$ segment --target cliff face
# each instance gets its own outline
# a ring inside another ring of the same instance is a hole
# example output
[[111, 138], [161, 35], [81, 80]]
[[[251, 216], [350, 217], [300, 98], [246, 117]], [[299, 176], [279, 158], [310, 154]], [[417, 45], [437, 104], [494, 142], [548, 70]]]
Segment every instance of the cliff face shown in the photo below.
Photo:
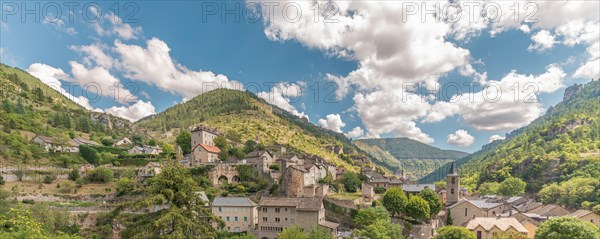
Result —
[[578, 94], [581, 92], [585, 85], [575, 84], [571, 86], [567, 88], [566, 87], [563, 97], [563, 101], [568, 101], [572, 99]]

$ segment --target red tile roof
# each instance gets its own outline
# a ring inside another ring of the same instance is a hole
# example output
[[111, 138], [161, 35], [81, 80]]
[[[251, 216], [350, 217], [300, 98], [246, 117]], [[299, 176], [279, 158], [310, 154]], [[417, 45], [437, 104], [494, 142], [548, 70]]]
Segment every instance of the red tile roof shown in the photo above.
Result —
[[199, 146], [203, 148], [207, 151], [213, 153], [218, 153], [216, 154], [220, 153], [220, 149], [218, 147], [214, 146], [212, 146], [204, 144], [199, 144], [194, 147], [194, 151], [198, 146], [199, 148]]

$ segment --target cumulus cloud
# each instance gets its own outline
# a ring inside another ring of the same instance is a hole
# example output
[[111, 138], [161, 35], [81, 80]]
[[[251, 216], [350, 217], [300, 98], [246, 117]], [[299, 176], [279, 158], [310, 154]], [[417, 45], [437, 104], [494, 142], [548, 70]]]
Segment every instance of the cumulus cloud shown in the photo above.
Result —
[[[142, 33], [142, 27], [133, 27], [129, 24], [124, 22], [120, 17], [111, 12], [112, 13], [106, 14], [100, 18], [100, 21], [93, 23], [93, 27], [97, 34], [102, 37], [116, 36], [124, 40], [138, 39], [138, 38]], [[99, 14], [96, 10], [95, 14]]]
[[[538, 93], [550, 93], [556, 91], [564, 86], [563, 80], [566, 75], [562, 69], [555, 65], [549, 65], [545, 73], [538, 76], [519, 74], [515, 71], [511, 72], [498, 81], [487, 81], [488, 85], [481, 91], [472, 93], [465, 93], [453, 96], [449, 102], [445, 103], [438, 102], [431, 108], [439, 110], [431, 110], [428, 114], [424, 121], [431, 122], [438, 122], [451, 115], [458, 114], [462, 117], [464, 121], [477, 130], [512, 130], [528, 124], [543, 113], [543, 108], [537, 99]], [[518, 90], [514, 90], [516, 86]]]
[[27, 70], [29, 74], [37, 78], [41, 81], [48, 86], [74, 102], [89, 110], [102, 111], [94, 108], [90, 104], [88, 99], [82, 96], [76, 97], [71, 94], [71, 92], [66, 91], [62, 86], [61, 80], [69, 79], [70, 78], [62, 69], [53, 67], [45, 64], [39, 63], [34, 63], [29, 66]]
[[72, 36], [77, 35], [78, 33], [75, 28], [71, 27], [67, 27], [65, 26], [65, 22], [61, 19], [50, 19], [52, 18], [45, 17], [43, 21], [44, 26], [45, 25], [49, 25], [53, 27], [58, 31], [66, 33]]
[[342, 129], [340, 129], [346, 125], [342, 120], [340, 115], [338, 114], [328, 114], [325, 119], [320, 119], [319, 118], [318, 123], [321, 127], [340, 133], [342, 133]]
[[415, 122], [417, 119], [426, 115], [430, 106], [429, 103], [422, 101], [420, 97], [414, 94], [408, 93], [401, 89], [387, 89], [364, 94], [359, 93], [354, 96], [355, 107], [366, 128], [372, 136], [378, 137], [382, 134], [390, 133], [395, 136], [400, 137], [406, 137], [426, 143], [432, 143], [435, 141], [429, 135], [423, 132], [417, 126]]
[[490, 143], [497, 140], [502, 140], [506, 138], [503, 136], [497, 135], [493, 135], [488, 138], [488, 143]]
[[546, 30], [542, 30], [537, 33], [531, 37], [534, 43], [528, 47], [528, 50], [533, 51], [533, 50], [542, 51], [552, 48], [555, 43], [557, 42], [554, 35], [548, 31]]
[[91, 66], [95, 64], [103, 67], [107, 69], [111, 69], [114, 64], [114, 59], [105, 52], [108, 48], [108, 46], [104, 44], [98, 43], [93, 43], [95, 44], [80, 46], [69, 46], [70, 49], [79, 53], [83, 54], [83, 61], [86, 65]]
[[271, 104], [275, 105], [301, 118], [309, 118], [304, 112], [299, 112], [296, 107], [292, 105], [292, 101], [289, 97], [296, 97], [300, 96], [301, 92], [301, 86], [296, 83], [292, 83], [280, 82], [272, 87], [271, 92], [258, 92], [257, 95], [258, 96]]
[[463, 147], [467, 147], [471, 145], [474, 142], [475, 138], [469, 134], [466, 130], [457, 130], [456, 132], [448, 135], [447, 138], [447, 143]]
[[105, 96], [113, 98], [116, 102], [125, 103], [135, 102], [138, 98], [120, 83], [120, 80], [115, 77], [107, 70], [101, 67], [88, 68], [81, 64], [71, 60], [70, 64], [72, 68], [72, 72], [73, 78], [68, 78], [69, 81], [76, 82], [86, 90]]
[[365, 134], [364, 130], [360, 127], [357, 126], [350, 131], [346, 133], [345, 134], [346, 137], [353, 139], [357, 138], [361, 138], [365, 136]]
[[134, 122], [140, 119], [145, 117], [156, 113], [155, 108], [150, 101], [146, 102], [140, 100], [133, 105], [127, 106], [114, 106], [109, 108], [105, 110], [105, 112], [122, 118]]
[[207, 71], [195, 71], [175, 62], [170, 55], [171, 48], [165, 42], [157, 38], [152, 38], [146, 42], [146, 48], [136, 45], [128, 45], [116, 39], [114, 50], [118, 55], [117, 68], [124, 73], [125, 77], [150, 84], [155, 86], [162, 90], [182, 96], [185, 101], [205, 92], [218, 88], [242, 89], [243, 87], [239, 82], [230, 80], [227, 76]]

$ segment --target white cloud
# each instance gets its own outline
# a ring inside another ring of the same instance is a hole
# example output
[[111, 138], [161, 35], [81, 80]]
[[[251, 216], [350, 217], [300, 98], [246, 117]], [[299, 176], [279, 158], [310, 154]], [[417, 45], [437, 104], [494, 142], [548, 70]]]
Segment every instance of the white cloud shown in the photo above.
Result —
[[302, 118], [306, 117], [308, 120], [308, 116], [303, 112], [299, 112], [296, 107], [291, 104], [292, 102], [289, 97], [299, 97], [301, 94], [301, 85], [294, 83], [288, 83], [282, 82], [273, 86], [270, 92], [258, 92], [257, 95], [262, 98], [266, 101], [283, 109], [297, 116]]
[[129, 24], [124, 22], [120, 17], [119, 17], [112, 12], [103, 16], [99, 22], [93, 23], [93, 27], [97, 34], [102, 37], [107, 36], [116, 36], [124, 40], [128, 40], [137, 39], [143, 32], [141, 27], [133, 27]]
[[428, 102], [423, 102], [419, 96], [413, 94], [407, 93], [400, 89], [386, 89], [364, 94], [358, 93], [354, 96], [355, 108], [363, 122], [370, 135], [377, 136], [388, 133], [398, 137], [406, 137], [426, 143], [431, 143], [435, 141], [427, 134], [423, 132], [417, 126], [415, 122], [417, 119], [426, 115], [430, 106]]
[[596, 59], [586, 63], [576, 70], [576, 71], [573, 76], [576, 78], [592, 79], [596, 79], [596, 80], [600, 79], [600, 59]]
[[55, 28], [57, 31], [64, 32], [72, 36], [77, 35], [78, 33], [75, 28], [71, 27], [66, 27], [64, 21], [61, 19], [50, 19], [46, 17], [45, 19], [44, 17], [43, 24], [45, 25], [49, 25]]
[[352, 139], [364, 137], [365, 135], [365, 134], [364, 130], [360, 127], [357, 126], [350, 131], [346, 133], [345, 132], [345, 136]]
[[73, 82], [77, 82], [81, 86], [88, 91], [113, 98], [116, 102], [125, 103], [135, 102], [137, 100], [137, 96], [121, 85], [120, 81], [107, 70], [101, 67], [88, 68], [81, 64], [71, 60], [70, 64], [72, 68], [73, 79], [68, 79]]
[[[446, 108], [446, 110], [435, 111], [434, 115], [431, 111], [424, 121], [431, 122], [437, 122], [443, 120], [445, 117], [457, 114], [461, 115], [464, 121], [477, 130], [512, 130], [526, 125], [542, 114], [543, 110], [541, 105], [537, 99], [538, 93], [549, 93], [554, 92], [563, 87], [563, 80], [566, 75], [558, 66], [550, 65], [547, 69], [546, 73], [536, 76], [519, 74], [515, 71], [511, 72], [498, 81], [488, 81], [488, 87], [481, 91], [472, 93], [465, 93], [453, 96], [449, 103], [436, 103], [441, 108]], [[450, 106], [455, 103], [458, 106]]]
[[463, 147], [467, 147], [471, 145], [474, 142], [475, 138], [469, 134], [466, 130], [457, 130], [456, 132], [447, 136], [447, 143]]
[[531, 31], [530, 27], [528, 25], [524, 24], [520, 26], [519, 29], [523, 32], [527, 34], [529, 34]]
[[542, 30], [537, 33], [530, 38], [534, 41], [534, 44], [530, 45], [527, 50], [533, 51], [531, 50], [543, 51], [552, 48], [555, 43], [557, 42], [554, 35], [548, 31], [546, 30]]
[[497, 135], [493, 135], [488, 138], [488, 143], [490, 143], [497, 140], [502, 140], [506, 138], [503, 136]]
[[328, 114], [325, 119], [320, 119], [319, 118], [318, 123], [321, 127], [340, 133], [342, 133], [342, 128], [346, 125], [342, 120], [340, 115], [338, 114]]
[[193, 71], [184, 66], [177, 63], [171, 58], [170, 53], [171, 50], [165, 42], [157, 38], [152, 38], [146, 42], [147, 46], [146, 48], [136, 45], [128, 45], [116, 40], [114, 50], [119, 55], [118, 59], [117, 68], [123, 72], [125, 77], [150, 84], [156, 86], [162, 90], [182, 96], [185, 101], [205, 92], [218, 88], [242, 89], [244, 87], [238, 82], [230, 80], [224, 75], [218, 74], [208, 71]]
[[155, 108], [150, 101], [146, 102], [140, 100], [132, 105], [126, 107], [122, 106], [119, 107], [115, 106], [109, 108], [105, 110], [107, 114], [108, 113], [134, 122], [140, 119], [145, 117], [156, 113]]
[[109, 48], [105, 44], [95, 43], [95, 44], [80, 46], [68, 46], [72, 50], [78, 52], [84, 55], [83, 61], [86, 65], [91, 66], [94, 64], [101, 66], [107, 69], [111, 69], [114, 65], [114, 61], [115, 61], [112, 57], [104, 52]]
[[82, 96], [76, 97], [69, 92], [63, 89], [62, 85], [60, 80], [65, 80], [70, 78], [62, 69], [53, 67], [45, 64], [39, 63], [34, 63], [28, 67], [28, 73], [41, 80], [42, 82], [58, 92], [67, 98], [71, 100], [89, 110], [93, 110], [100, 111], [99, 109], [94, 109], [90, 104], [88, 99]]

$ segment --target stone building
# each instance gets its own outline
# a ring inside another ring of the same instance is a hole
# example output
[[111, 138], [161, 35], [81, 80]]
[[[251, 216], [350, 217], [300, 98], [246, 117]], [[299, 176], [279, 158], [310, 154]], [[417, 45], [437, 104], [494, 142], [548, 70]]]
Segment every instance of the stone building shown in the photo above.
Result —
[[230, 232], [236, 232], [253, 231], [257, 225], [258, 217], [257, 204], [246, 197], [216, 197], [212, 203], [212, 214], [222, 219], [225, 223], [225, 229]]
[[446, 178], [446, 193], [445, 197], [446, 201], [446, 206], [449, 206], [456, 203], [461, 199], [460, 190], [460, 177], [457, 172], [457, 168], [456, 167], [455, 162], [452, 162], [449, 173]]
[[301, 160], [294, 156], [289, 157], [283, 157], [278, 160], [281, 166], [280, 193], [289, 197], [322, 197], [328, 194], [328, 185], [323, 185], [318, 182], [328, 175], [332, 175], [331, 171], [335, 172], [335, 169], [330, 167], [329, 165], [323, 164], [322, 159], [318, 158], [312, 158]]
[[220, 153], [220, 149], [218, 147], [205, 144], [199, 144], [192, 148], [193, 159], [190, 163], [192, 167], [197, 167], [202, 164], [215, 163], [219, 161], [218, 154]]
[[237, 164], [224, 163], [222, 164], [215, 164], [214, 168], [211, 169], [208, 173], [209, 179], [214, 186], [220, 185], [226, 182], [231, 183], [240, 182], [239, 173], [237, 169]]
[[243, 160], [247, 163], [252, 164], [258, 172], [264, 175], [264, 174], [268, 174], [270, 171], [269, 167], [270, 165], [275, 163], [275, 159], [273, 155], [269, 151], [265, 150], [261, 150], [257, 151], [249, 152]]
[[475, 233], [477, 239], [492, 239], [494, 233], [499, 232], [514, 232], [526, 235], [528, 234], [528, 230], [515, 218], [507, 218], [485, 217], [475, 218], [468, 222], [466, 228], [474, 233]]
[[580, 219], [583, 221], [591, 222], [593, 224], [599, 227], [600, 227], [600, 215], [597, 214], [593, 212], [586, 210], [579, 210], [575, 212], [567, 215], [568, 216], [575, 217]]
[[215, 128], [211, 128], [207, 126], [202, 125], [191, 129], [191, 143], [192, 147], [194, 147], [199, 144], [209, 145], [210, 146], [214, 146], [214, 140], [219, 134], [217, 129]]
[[308, 232], [317, 227], [321, 227], [330, 231], [334, 237], [337, 233], [337, 228], [339, 224], [331, 222], [325, 220], [325, 207], [324, 209], [322, 198], [310, 197], [312, 198], [292, 197], [264, 197], [260, 200], [258, 212], [258, 226], [257, 230], [258, 238], [263, 239], [275, 239], [279, 233], [289, 227], [298, 226], [304, 231]]

